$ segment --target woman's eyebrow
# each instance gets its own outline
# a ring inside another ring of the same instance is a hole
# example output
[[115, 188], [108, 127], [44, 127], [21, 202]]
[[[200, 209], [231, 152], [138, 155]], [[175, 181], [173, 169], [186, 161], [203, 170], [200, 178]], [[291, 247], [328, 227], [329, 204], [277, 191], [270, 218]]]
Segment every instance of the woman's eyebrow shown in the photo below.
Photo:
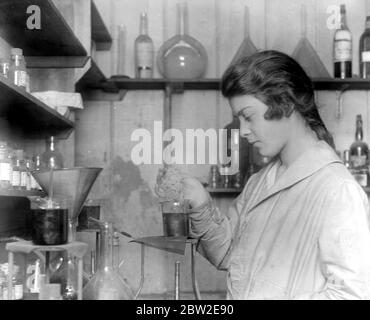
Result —
[[237, 117], [241, 116], [246, 109], [251, 108], [251, 106], [247, 106], [243, 108], [244, 109], [238, 110], [240, 111], [236, 114], [233, 115]]

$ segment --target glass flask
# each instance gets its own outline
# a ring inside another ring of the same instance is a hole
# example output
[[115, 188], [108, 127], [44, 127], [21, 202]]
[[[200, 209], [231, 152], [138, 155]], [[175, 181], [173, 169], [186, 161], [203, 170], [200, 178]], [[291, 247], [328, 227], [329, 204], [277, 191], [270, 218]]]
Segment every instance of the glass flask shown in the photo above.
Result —
[[62, 300], [77, 300], [78, 296], [78, 269], [77, 265], [76, 258], [66, 252], [62, 252], [57, 260], [62, 259], [63, 262], [55, 272], [51, 274], [50, 283], [59, 283], [61, 287]]
[[181, 4], [177, 4], [178, 21], [177, 28], [177, 34], [165, 42], [160, 49], [157, 56], [157, 63], [159, 71], [164, 78], [171, 79], [197, 79], [203, 77], [207, 67], [207, 62], [208, 60], [206, 51], [200, 42], [187, 34], [187, 12], [186, 3]]
[[57, 147], [57, 139], [53, 136], [51, 136], [46, 139], [46, 148], [45, 152], [41, 155], [41, 164], [44, 169], [52, 169], [50, 168], [56, 169], [63, 168], [63, 157], [61, 153], [59, 151]]
[[117, 268], [114, 267], [113, 260], [113, 227], [111, 223], [103, 222], [100, 225], [101, 232], [100, 241], [100, 253], [98, 269], [97, 271], [83, 289], [83, 300], [134, 300], [134, 295], [131, 289], [127, 283], [119, 274]]

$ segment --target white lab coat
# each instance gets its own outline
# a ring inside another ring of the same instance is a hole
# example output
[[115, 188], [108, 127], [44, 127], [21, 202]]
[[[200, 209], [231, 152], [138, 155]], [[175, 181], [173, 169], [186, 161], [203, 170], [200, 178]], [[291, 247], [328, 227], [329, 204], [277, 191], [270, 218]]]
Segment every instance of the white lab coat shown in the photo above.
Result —
[[343, 164], [331, 147], [325, 141], [319, 141], [315, 146], [305, 152], [289, 166], [275, 182], [275, 178], [278, 162], [271, 163], [250, 178], [243, 191], [231, 207], [227, 216], [221, 214], [212, 202], [194, 209], [191, 218], [192, 236], [200, 238], [198, 251], [219, 269], [227, 270], [227, 299], [370, 299], [370, 253], [369, 208], [367, 196]]

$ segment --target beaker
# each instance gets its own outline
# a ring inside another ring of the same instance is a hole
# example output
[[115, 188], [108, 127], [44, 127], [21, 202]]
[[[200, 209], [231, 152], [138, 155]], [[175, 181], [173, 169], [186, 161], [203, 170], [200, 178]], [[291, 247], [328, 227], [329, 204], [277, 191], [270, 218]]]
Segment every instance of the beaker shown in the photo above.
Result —
[[61, 245], [67, 243], [68, 239], [68, 211], [70, 208], [70, 198], [66, 196], [56, 195], [51, 198], [47, 197], [29, 196], [31, 212], [31, 236], [33, 244], [38, 245]]
[[134, 295], [131, 289], [127, 283], [119, 274], [117, 269], [113, 265], [113, 247], [112, 243], [113, 239], [113, 227], [112, 223], [102, 222], [99, 225], [101, 230], [100, 243], [100, 254], [98, 267], [97, 271], [83, 289], [83, 300], [134, 300]]
[[161, 203], [162, 214], [163, 222], [163, 230], [165, 236], [189, 236], [189, 229], [188, 206], [188, 202], [186, 201], [182, 202], [175, 200], [171, 201], [166, 201]]

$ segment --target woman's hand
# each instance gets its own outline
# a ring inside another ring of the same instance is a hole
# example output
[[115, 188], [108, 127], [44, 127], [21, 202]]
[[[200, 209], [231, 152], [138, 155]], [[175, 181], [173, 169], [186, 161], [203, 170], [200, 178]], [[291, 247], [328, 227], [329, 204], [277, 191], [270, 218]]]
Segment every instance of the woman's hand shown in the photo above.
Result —
[[192, 208], [194, 208], [202, 205], [209, 201], [210, 197], [209, 193], [207, 192], [201, 183], [197, 179], [190, 177], [186, 177], [181, 180], [182, 186], [183, 198], [189, 200], [189, 202]]

